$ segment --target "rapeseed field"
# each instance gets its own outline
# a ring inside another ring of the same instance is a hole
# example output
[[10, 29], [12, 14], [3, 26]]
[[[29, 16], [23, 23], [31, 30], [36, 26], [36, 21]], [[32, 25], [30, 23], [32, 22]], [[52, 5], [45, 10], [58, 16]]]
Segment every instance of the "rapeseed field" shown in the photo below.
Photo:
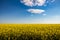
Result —
[[0, 40], [60, 40], [60, 24], [0, 24]]

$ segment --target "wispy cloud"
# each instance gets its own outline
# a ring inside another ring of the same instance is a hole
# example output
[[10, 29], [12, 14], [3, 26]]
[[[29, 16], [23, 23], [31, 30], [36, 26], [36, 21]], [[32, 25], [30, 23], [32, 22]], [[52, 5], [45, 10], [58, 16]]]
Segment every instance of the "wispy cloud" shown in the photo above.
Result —
[[41, 13], [45, 12], [45, 10], [39, 9], [28, 9], [27, 11], [31, 13], [37, 14], [41, 14]]
[[51, 1], [52, 3], [56, 1], [54, 0]]
[[57, 0], [47, 0], [46, 3], [53, 3]]
[[48, 14], [43, 14], [43, 16], [46, 16]]
[[30, 6], [43, 6], [45, 4], [46, 0], [23, 0], [20, 2], [25, 4], [23, 5]]

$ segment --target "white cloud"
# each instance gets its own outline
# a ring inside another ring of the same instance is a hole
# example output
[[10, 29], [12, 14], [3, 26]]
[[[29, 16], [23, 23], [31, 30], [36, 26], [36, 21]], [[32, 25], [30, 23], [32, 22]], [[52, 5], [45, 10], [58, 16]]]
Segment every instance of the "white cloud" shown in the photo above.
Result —
[[30, 6], [43, 6], [45, 4], [46, 0], [23, 0], [20, 2], [25, 4], [23, 5]]
[[33, 6], [33, 0], [22, 0], [21, 2], [28, 6]]
[[37, 14], [41, 14], [41, 13], [45, 12], [45, 10], [39, 9], [28, 9], [27, 11], [31, 13]]
[[45, 4], [46, 0], [36, 0], [35, 5], [42, 6]]

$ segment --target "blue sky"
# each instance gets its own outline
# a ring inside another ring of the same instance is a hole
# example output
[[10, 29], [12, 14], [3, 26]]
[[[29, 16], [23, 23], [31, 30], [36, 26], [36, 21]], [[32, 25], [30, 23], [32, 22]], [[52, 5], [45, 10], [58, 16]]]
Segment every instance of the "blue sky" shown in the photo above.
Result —
[[23, 23], [21, 24], [30, 23], [60, 23], [60, 0], [40, 0], [42, 1], [38, 0], [40, 1], [36, 0], [38, 1], [34, 0], [33, 1], [31, 0], [32, 1], [26, 0], [28, 1], [24, 0], [0, 0], [0, 23], [13, 23], [16, 24], [14, 23], [19, 24]]

